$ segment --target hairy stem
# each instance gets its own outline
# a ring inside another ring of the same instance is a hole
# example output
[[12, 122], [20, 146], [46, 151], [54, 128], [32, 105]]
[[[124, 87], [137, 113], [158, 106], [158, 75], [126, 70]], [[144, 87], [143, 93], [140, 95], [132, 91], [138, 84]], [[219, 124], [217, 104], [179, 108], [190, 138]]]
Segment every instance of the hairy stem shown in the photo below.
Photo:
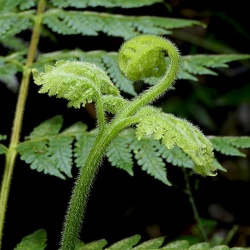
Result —
[[121, 131], [125, 128], [127, 124], [123, 124], [116, 121], [116, 118], [109, 126], [107, 129], [100, 131], [90, 152], [86, 160], [85, 164], [80, 171], [74, 187], [68, 209], [65, 217], [65, 221], [63, 230], [62, 235], [61, 246], [60, 250], [74, 250], [78, 234], [79, 234], [81, 224], [82, 224], [85, 211], [87, 203], [91, 188], [98, 170], [98, 167], [105, 152], [112, 139], [116, 137], [120, 131]]
[[38, 5], [37, 14], [35, 18], [34, 26], [30, 44], [29, 51], [27, 57], [26, 65], [24, 66], [22, 79], [17, 101], [14, 120], [13, 123], [12, 132], [8, 151], [6, 155], [5, 168], [1, 185], [0, 202], [0, 249], [1, 249], [5, 216], [11, 181], [17, 154], [16, 147], [19, 142], [22, 124], [23, 117], [28, 91], [29, 82], [31, 70], [30, 67], [34, 60], [40, 35], [41, 24], [42, 20], [42, 14], [45, 8], [45, 0], [40, 0]]

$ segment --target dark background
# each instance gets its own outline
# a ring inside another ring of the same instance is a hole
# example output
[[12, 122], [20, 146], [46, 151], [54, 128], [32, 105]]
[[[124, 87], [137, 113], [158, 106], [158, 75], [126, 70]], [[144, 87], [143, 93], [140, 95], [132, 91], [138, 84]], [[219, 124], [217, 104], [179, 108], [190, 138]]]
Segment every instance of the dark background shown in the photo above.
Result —
[[[175, 186], [169, 187], [150, 177], [137, 166], [134, 167], [134, 177], [130, 177], [127, 173], [111, 166], [105, 159], [92, 189], [85, 220], [81, 234], [81, 239], [86, 242], [105, 238], [111, 243], [135, 234], [140, 234], [144, 240], [163, 235], [167, 235], [167, 240], [171, 240], [179, 236], [192, 234], [191, 229], [195, 222], [193, 213], [188, 197], [183, 191], [185, 183], [182, 169], [167, 164], [168, 178]], [[158, 104], [163, 104], [167, 111], [171, 111], [180, 116], [187, 116], [207, 134], [224, 135], [250, 135], [250, 129], [250, 101], [243, 98], [236, 102], [226, 102], [222, 104], [218, 101], [230, 91], [240, 89], [249, 84], [249, 62], [236, 62], [230, 64], [230, 69], [217, 70], [218, 76], [201, 76], [198, 83], [178, 80], [175, 91], [167, 94]], [[178, 30], [171, 35], [170, 39], [176, 43], [183, 55], [190, 54], [205, 53], [209, 54], [222, 53], [227, 49], [239, 53], [249, 53], [249, 30], [247, 1], [183, 1], [173, 0], [168, 2], [169, 10], [160, 4], [139, 9], [127, 10], [114, 9], [113, 12], [134, 15], [150, 15], [192, 19], [207, 23], [207, 30], [200, 27]], [[46, 229], [48, 236], [48, 249], [57, 249], [64, 216], [75, 179], [63, 180], [31, 170], [21, 161], [17, 159], [11, 188], [5, 227], [3, 250], [13, 249], [23, 237], [41, 228]], [[228, 232], [235, 225], [239, 225], [239, 229], [230, 244], [240, 246], [250, 246], [249, 238], [250, 232], [250, 205], [248, 204], [250, 185], [249, 159], [240, 159], [236, 157], [226, 157], [219, 155], [219, 159], [228, 170], [228, 173], [219, 173], [217, 177], [208, 177], [204, 178], [197, 176], [189, 177], [197, 207], [201, 217], [207, 219], [215, 219], [217, 223], [216, 231]], [[48, 97], [37, 93], [38, 87], [31, 84], [25, 112], [22, 137], [29, 134], [33, 128], [43, 121], [57, 114], [63, 114], [65, 128], [77, 121], [81, 120], [88, 125], [90, 129], [95, 126], [95, 122], [85, 109], [77, 110], [66, 108], [66, 101]], [[45, 52], [66, 48], [71, 49], [78, 47], [84, 50], [103, 49], [110, 51], [117, 51], [122, 42], [121, 38], [113, 38], [102, 34], [98, 37], [66, 37], [58, 36], [58, 42], [53, 44], [42, 37], [39, 50]], [[10, 134], [17, 96], [1, 84], [0, 89], [0, 128], [1, 134]], [[194, 108], [204, 106], [214, 123], [207, 126], [182, 105], [189, 101], [194, 102]], [[185, 33], [191, 35], [204, 41], [208, 41], [222, 47], [207, 46], [199, 46], [185, 37]], [[209, 101], [206, 106], [193, 92], [195, 87], [207, 89], [206, 97]], [[220, 214], [215, 216], [211, 211], [212, 207], [218, 212], [220, 207], [226, 210]], [[29, 33], [25, 31], [22, 35], [28, 39]], [[77, 177], [77, 169], [73, 168], [73, 175]], [[3, 165], [4, 157], [0, 155], [0, 160]], [[215, 95], [211, 89], [217, 90]], [[193, 95], [195, 100], [188, 98]], [[250, 154], [246, 149], [245, 153]]]

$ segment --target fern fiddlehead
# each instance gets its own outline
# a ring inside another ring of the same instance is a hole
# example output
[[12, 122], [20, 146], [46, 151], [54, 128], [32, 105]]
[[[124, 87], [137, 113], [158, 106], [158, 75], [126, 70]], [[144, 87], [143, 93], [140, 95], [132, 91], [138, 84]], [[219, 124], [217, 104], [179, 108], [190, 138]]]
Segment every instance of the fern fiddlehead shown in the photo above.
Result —
[[[118, 60], [121, 70], [126, 77], [134, 81], [153, 76], [156, 77], [161, 77], [158, 84], [150, 88], [131, 101], [126, 100], [120, 96], [119, 92], [109, 79], [105, 73], [94, 65], [82, 62], [59, 62], [54, 66], [47, 67], [44, 73], [33, 72], [35, 83], [42, 86], [39, 92], [65, 98], [69, 101], [69, 105], [77, 108], [93, 101], [96, 103], [97, 115], [99, 126], [99, 133], [83, 167], [81, 169], [73, 191], [67, 213], [66, 214], [64, 227], [62, 235], [61, 250], [73, 250], [79, 231], [91, 187], [101, 160], [106, 151], [109, 144], [122, 130], [130, 126], [138, 124], [138, 139], [145, 135], [154, 134], [154, 139], [160, 139], [169, 149], [176, 144], [180, 147], [193, 158], [197, 158], [198, 172], [206, 175], [210, 174], [215, 170], [211, 163], [213, 158], [212, 148], [207, 139], [196, 129], [188, 122], [175, 119], [171, 116], [165, 116], [160, 111], [146, 105], [152, 102], [167, 91], [176, 78], [179, 66], [179, 56], [177, 48], [169, 41], [162, 38], [151, 35], [141, 35], [130, 40], [124, 43], [119, 52]], [[116, 115], [108, 124], [105, 119], [105, 112], [110, 112]], [[150, 128], [150, 121], [157, 120], [157, 127]], [[165, 58], [166, 53], [170, 59], [170, 63], [167, 68]], [[182, 130], [188, 132], [184, 139]], [[163, 115], [163, 119], [158, 119]]]
[[[162, 77], [158, 83], [158, 84], [152, 87], [147, 91], [138, 96], [134, 101], [130, 103], [124, 113], [128, 113], [125, 115], [130, 115], [134, 113], [141, 107], [155, 100], [166, 92], [173, 83], [177, 75], [179, 67], [179, 55], [178, 50], [170, 41], [163, 38], [151, 35], [143, 35], [130, 40], [122, 46], [119, 52], [118, 57], [118, 62], [121, 70], [124, 75], [129, 79], [135, 81], [144, 79], [150, 77]], [[170, 64], [167, 71], [166, 62], [164, 56], [167, 53], [170, 59]]]

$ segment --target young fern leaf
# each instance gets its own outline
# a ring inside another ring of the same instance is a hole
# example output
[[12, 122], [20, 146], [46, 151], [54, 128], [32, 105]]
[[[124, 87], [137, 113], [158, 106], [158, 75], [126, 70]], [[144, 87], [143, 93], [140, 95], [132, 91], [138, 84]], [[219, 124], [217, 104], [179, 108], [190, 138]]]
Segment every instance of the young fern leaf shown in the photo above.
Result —
[[176, 117], [171, 114], [166, 114], [161, 112], [157, 109], [149, 107], [144, 108], [136, 114], [143, 118], [137, 126], [136, 134], [139, 140], [144, 136], [153, 135], [155, 139], [160, 140], [168, 149], [172, 149], [176, 145], [182, 149], [195, 163], [194, 170], [198, 173], [204, 175], [209, 175], [213, 176], [216, 168], [213, 164], [213, 157], [214, 159], [213, 148], [211, 142], [204, 136], [198, 128], [194, 126], [190, 123], [182, 119]]
[[43, 85], [38, 93], [47, 93], [51, 96], [55, 95], [59, 98], [64, 98], [68, 100], [68, 106], [71, 107], [79, 108], [87, 103], [95, 102], [99, 99], [101, 99], [102, 95], [110, 95], [119, 96], [119, 91], [113, 84], [105, 72], [98, 67], [94, 64], [81, 62], [63, 61], [59, 61], [53, 66], [45, 66], [45, 72], [40, 74], [35, 70], [33, 70], [34, 80], [37, 85]]

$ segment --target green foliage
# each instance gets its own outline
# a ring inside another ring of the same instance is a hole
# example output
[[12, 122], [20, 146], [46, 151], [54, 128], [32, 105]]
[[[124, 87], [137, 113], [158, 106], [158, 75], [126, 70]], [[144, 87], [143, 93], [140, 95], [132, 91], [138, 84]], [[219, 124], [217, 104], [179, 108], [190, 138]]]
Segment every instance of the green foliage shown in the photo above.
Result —
[[[70, 168], [74, 165], [82, 169], [85, 164], [86, 169], [90, 168], [91, 151], [92, 146], [101, 141], [100, 149], [109, 145], [105, 153], [111, 165], [124, 170], [132, 176], [134, 162], [150, 175], [166, 184], [171, 185], [167, 177], [166, 162], [173, 165], [191, 169], [203, 175], [213, 175], [215, 170], [224, 170], [213, 155], [213, 148], [222, 154], [234, 156], [246, 156], [239, 149], [250, 147], [250, 137], [205, 137], [193, 124], [169, 114], [153, 109], [141, 107], [163, 94], [159, 92], [150, 99], [148, 92], [131, 101], [126, 100], [120, 95], [120, 91], [135, 96], [137, 95], [132, 82], [145, 77], [151, 77], [144, 82], [155, 86], [156, 79], [164, 75], [167, 66], [178, 68], [171, 58], [175, 52], [165, 50], [162, 46], [154, 47], [157, 42], [166, 40], [158, 37], [154, 38], [149, 35], [140, 37], [144, 43], [140, 43], [141, 48], [137, 49], [138, 40], [124, 44], [118, 57], [116, 52], [96, 51], [85, 52], [79, 49], [70, 51], [59, 51], [45, 54], [41, 53], [35, 58], [36, 46], [33, 38], [40, 35], [38, 30], [42, 27], [42, 34], [52, 40], [57, 34], [66, 35], [97, 36], [101, 33], [126, 39], [142, 34], [170, 35], [173, 29], [197, 25], [206, 27], [199, 21], [150, 16], [130, 16], [111, 13], [111, 8], [104, 12], [87, 11], [83, 8], [95, 7], [114, 8], [112, 12], [119, 8], [137, 8], [163, 2], [162, 0], [144, 0], [140, 1], [128, 0], [121, 1], [105, 0], [86, 1], [76, 0], [49, 0], [44, 11], [40, 5], [43, 1], [33, 0], [0, 0], [0, 41], [3, 46], [9, 49], [8, 53], [0, 58], [0, 80], [15, 92], [18, 87], [18, 74], [23, 73], [23, 79], [28, 81], [29, 69], [33, 68], [34, 82], [42, 86], [39, 93], [46, 93], [67, 99], [70, 107], [79, 108], [95, 101], [99, 126], [99, 130], [87, 131], [87, 126], [80, 122], [64, 130], [62, 116], [56, 116], [42, 123], [31, 132], [24, 141], [18, 144], [19, 139], [10, 145], [10, 150], [0, 143], [0, 154], [6, 154], [14, 162], [11, 152], [17, 150], [21, 157], [32, 169], [61, 178], [72, 177]], [[185, 56], [181, 58], [179, 75], [173, 70], [169, 81], [170, 85], [175, 78], [191, 80], [197, 80], [196, 75], [217, 75], [215, 68], [227, 67], [230, 62], [249, 59], [250, 55], [234, 54], [230, 55], [207, 55]], [[209, 243], [201, 243], [191, 246], [187, 241], [180, 241], [163, 245], [164, 238], [154, 239], [136, 246], [141, 238], [137, 235], [116, 243], [105, 249], [200, 249], [230, 249], [226, 246], [210, 247]], [[15, 249], [44, 249], [46, 245], [46, 233], [40, 230], [22, 240]], [[106, 244], [105, 240], [85, 244], [78, 242], [76, 249], [102, 249]], [[29, 54], [26, 42], [17, 36], [23, 31], [33, 31], [36, 36], [32, 36]], [[117, 134], [125, 128], [135, 124], [137, 129], [126, 129], [109, 144], [101, 140], [101, 134], [109, 142], [115, 135], [112, 130], [117, 128]], [[106, 120], [106, 113], [115, 114], [113, 123]], [[120, 68], [127, 78], [122, 75], [117, 64], [117, 58], [120, 62]], [[70, 207], [86, 206], [72, 202]], [[33, 9], [39, 4], [40, 8], [37, 15]], [[161, 57], [161, 63], [156, 66], [156, 57]], [[140, 52], [140, 58], [134, 57], [134, 52]], [[103, 131], [111, 127], [107, 134]], [[22, 115], [18, 113], [21, 123]], [[19, 138], [20, 133], [13, 138]], [[41, 73], [45, 65], [45, 72]], [[3, 135], [0, 140], [6, 139]]]
[[133, 155], [132, 155], [130, 146], [132, 141], [131, 137], [124, 135], [126, 136], [121, 136], [115, 139], [110, 145], [106, 154], [111, 165], [124, 170], [128, 172], [132, 177], [133, 175], [133, 169], [132, 171], [133, 165], [133, 161], [132, 159]]
[[67, 1], [61, 0], [53, 0], [52, 3], [54, 5], [61, 8], [72, 7], [78, 8], [95, 7], [100, 6], [108, 8], [115, 7], [128, 8], [132, 8], [150, 5], [153, 5], [151, 4], [162, 2], [162, 0], [145, 0], [141, 1], [127, 0], [119, 1], [101, 0], [97, 0], [93, 1], [89, 0], [84, 1], [78, 0], [65, 0]]
[[1, 15], [0, 20], [1, 29], [0, 30], [0, 39], [13, 36], [19, 33], [24, 30], [29, 29], [32, 25], [31, 20], [33, 16], [33, 11], [30, 11], [28, 12], [16, 14], [11, 13], [7, 14]]
[[132, 151], [135, 155], [135, 159], [137, 160], [137, 164], [142, 167], [142, 170], [146, 171], [148, 174], [168, 185], [171, 185], [166, 176], [166, 172], [165, 165], [156, 147], [157, 143], [153, 140], [152, 140], [143, 139], [138, 141], [134, 140], [131, 146]]
[[[176, 240], [168, 243], [164, 243], [165, 241], [165, 237], [160, 237], [149, 240], [148, 241], [140, 242], [141, 236], [139, 235], [135, 235], [130, 237], [126, 238], [114, 243], [107, 247], [108, 243], [105, 239], [98, 240], [88, 243], [84, 243], [79, 241], [76, 245], [75, 250], [158, 250], [156, 249], [163, 250], [239, 250], [248, 249], [250, 248], [234, 247], [231, 248], [225, 245], [212, 246], [208, 243], [200, 243], [192, 244], [185, 240]], [[45, 230], [38, 230], [32, 234], [23, 238], [21, 242], [17, 246], [14, 250], [44, 250], [46, 246], [46, 234]]]
[[45, 14], [43, 23], [45, 24], [54, 32], [65, 35], [74, 35], [78, 34], [90, 36], [96, 36], [99, 32], [103, 32], [110, 36], [114, 36], [123, 37], [127, 39], [142, 33], [149, 33], [157, 35], [170, 34], [170, 29], [183, 27], [187, 26], [191, 26], [195, 24], [201, 24], [196, 21], [189, 21], [185, 20], [155, 17], [143, 16], [144, 17], [132, 16], [128, 16], [94, 12], [86, 11], [74, 11], [54, 10], [54, 9], [46, 12]]
[[[71, 178], [71, 170], [74, 163], [79, 168], [83, 166], [96, 138], [97, 131], [87, 131], [87, 127], [84, 123], [79, 122], [60, 132], [63, 125], [62, 116], [56, 116], [44, 122], [33, 130], [24, 142], [20, 143], [17, 149], [23, 160], [30, 165], [32, 169], [39, 171], [65, 179], [65, 175]], [[125, 171], [133, 177], [134, 158], [139, 166], [150, 175], [168, 185], [171, 185], [166, 175], [166, 166], [165, 161], [173, 165], [194, 170], [196, 164], [184, 150], [176, 145], [170, 148], [160, 143], [151, 136], [148, 136], [138, 141], [135, 134], [136, 130], [131, 128], [125, 130], [112, 142], [107, 151], [106, 155], [111, 165]], [[209, 136], [208, 138], [214, 146], [215, 150], [225, 155], [246, 156], [236, 148], [250, 148], [250, 137], [214, 137]], [[219, 170], [225, 171], [225, 169], [217, 163], [213, 161], [212, 165]], [[7, 149], [3, 144], [4, 153]]]
[[43, 250], [45, 249], [47, 245], [46, 243], [47, 239], [47, 235], [45, 230], [41, 229], [23, 238], [21, 242], [13, 249], [16, 250]]
[[[8, 148], [2, 144], [0, 144], [0, 154], [5, 154], [7, 152]], [[1, 135], [0, 133], [0, 142], [2, 140], [6, 140], [7, 138], [7, 136], [5, 135]]]
[[221, 54], [223, 55], [202, 55], [184, 56], [182, 59], [181, 68], [179, 78], [182, 79], [197, 80], [197, 78], [193, 75], [201, 75], [205, 74], [210, 75], [217, 75], [217, 73], [213, 70], [211, 69], [220, 68], [224, 68], [228, 67], [228, 63], [235, 61], [249, 59], [250, 55], [244, 54], [235, 54], [225, 55]]
[[72, 158], [73, 154], [72, 145], [74, 138], [75, 137], [86, 130], [86, 126], [79, 123], [75, 125], [67, 130], [59, 134], [63, 121], [61, 116], [56, 116], [44, 122], [34, 129], [29, 136], [26, 141], [18, 145], [17, 150], [21, 155], [21, 159], [30, 165], [31, 169], [35, 169], [39, 172], [43, 172], [47, 174], [53, 175], [63, 179], [65, 179], [64, 173], [67, 177], [72, 177], [71, 172]]
[[242, 152], [237, 149], [242, 148], [250, 148], [250, 138], [245, 136], [241, 137], [233, 137], [229, 136], [223, 137], [212, 137], [211, 135], [210, 140], [212, 143], [215, 150], [223, 154], [233, 156], [240, 156], [245, 157], [246, 155]]
[[[38, 71], [41, 71], [44, 64], [54, 64], [58, 60], [77, 60], [84, 61], [96, 64], [106, 71], [116, 86], [122, 91], [131, 95], [135, 95], [137, 94], [134, 89], [132, 81], [129, 80], [123, 76], [121, 72], [117, 63], [117, 53], [115, 52], [97, 51], [85, 52], [79, 49], [75, 50], [67, 51], [60, 51], [49, 53], [45, 53], [39, 56], [36, 63], [34, 64], [34, 68], [38, 69]], [[236, 61], [250, 58], [250, 55], [243, 55], [239, 54], [237, 55], [206, 55], [184, 56], [181, 57], [180, 68], [178, 76], [178, 79], [182, 79], [198, 81], [196, 75], [218, 75], [214, 70], [215, 68], [228, 67], [228, 63]], [[151, 79], [145, 79], [145, 83], [149, 84], [154, 85], [157, 79], [153, 78]], [[166, 60], [166, 64], [169, 62]], [[212, 64], [213, 60], [215, 64]], [[244, 93], [248, 93], [247, 91]]]

